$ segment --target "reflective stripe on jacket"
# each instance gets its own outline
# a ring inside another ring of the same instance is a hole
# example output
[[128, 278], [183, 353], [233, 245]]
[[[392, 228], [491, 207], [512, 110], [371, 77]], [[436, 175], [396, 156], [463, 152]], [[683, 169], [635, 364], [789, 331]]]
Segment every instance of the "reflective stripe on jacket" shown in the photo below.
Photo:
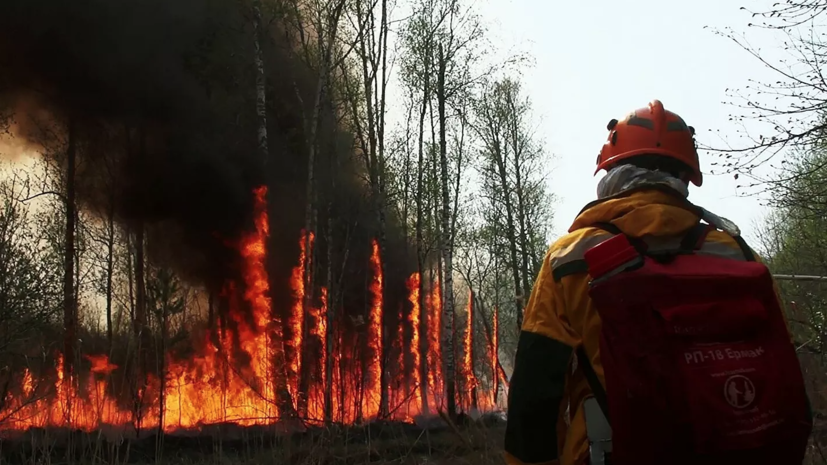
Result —
[[[581, 371], [576, 369], [575, 348], [583, 346], [600, 381], [604, 382], [599, 350], [600, 319], [588, 295], [588, 278], [582, 258], [585, 251], [612, 236], [608, 233], [592, 225], [611, 222], [629, 236], [643, 238], [652, 248], [673, 248], [699, 220], [699, 212], [686, 199], [662, 190], [645, 189], [626, 193], [588, 205], [578, 216], [566, 235], [555, 242], [546, 254], [524, 313], [522, 331], [519, 339], [514, 372], [510, 382], [507, 431], [505, 440], [506, 462], [510, 465], [537, 464], [582, 465], [588, 460], [588, 446], [582, 404], [591, 391]], [[746, 259], [737, 242], [728, 233], [711, 230], [699, 252], [741, 260]]]

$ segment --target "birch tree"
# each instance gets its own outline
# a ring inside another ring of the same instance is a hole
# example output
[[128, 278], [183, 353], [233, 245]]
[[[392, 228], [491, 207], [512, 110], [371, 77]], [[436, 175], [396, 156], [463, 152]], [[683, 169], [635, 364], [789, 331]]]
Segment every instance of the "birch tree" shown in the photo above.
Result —
[[[416, 204], [415, 225], [415, 243], [417, 259], [417, 268], [422, 278], [419, 282], [419, 307], [426, 309], [425, 290], [425, 250], [424, 227], [425, 213], [424, 209], [425, 121], [429, 102], [432, 94], [431, 85], [432, 61], [431, 62], [434, 34], [434, 25], [433, 10], [428, 8], [428, 1], [414, 6], [415, 10], [411, 18], [405, 23], [401, 37], [403, 53], [401, 59], [401, 79], [404, 86], [408, 89], [417, 109], [418, 116], [416, 146], [417, 159], [416, 170], [416, 186], [413, 195]], [[420, 396], [423, 400], [423, 413], [429, 413], [429, 404], [427, 384], [428, 376], [427, 349], [427, 338], [423, 337], [419, 348], [421, 355], [420, 377], [421, 383], [419, 387]], [[419, 332], [427, 335], [427, 318], [421, 318]]]
[[[456, 413], [456, 369], [454, 357], [456, 341], [454, 327], [455, 304], [453, 280], [453, 257], [458, 198], [464, 158], [464, 133], [466, 122], [467, 103], [477, 77], [474, 73], [478, 61], [484, 33], [481, 23], [475, 14], [458, 0], [451, 0], [443, 5], [446, 16], [437, 34], [437, 83], [435, 96], [438, 110], [441, 229], [441, 257], [444, 269], [443, 316], [443, 348], [445, 354], [446, 390], [449, 416], [454, 417]], [[456, 145], [452, 160], [454, 166], [449, 169], [448, 138], [449, 124], [453, 130], [462, 133], [462, 143]], [[447, 114], [449, 106], [454, 116]]]
[[[342, 60], [343, 68], [342, 76], [346, 89], [346, 107], [355, 133], [357, 150], [363, 157], [369, 183], [371, 203], [377, 226], [376, 235], [382, 257], [386, 251], [386, 192], [387, 188], [386, 173], [386, 98], [391, 65], [388, 43], [390, 15], [393, 5], [386, 0], [354, 0], [348, 12], [353, 36], [352, 42], [355, 60]], [[381, 351], [379, 355], [381, 389], [379, 414], [383, 419], [389, 413], [389, 380], [388, 375], [389, 331], [383, 312]], [[385, 273], [384, 259], [381, 263], [381, 274]], [[383, 301], [386, 301], [385, 287], [383, 287]]]
[[519, 83], [508, 77], [488, 84], [475, 105], [476, 129], [480, 144], [480, 156], [478, 170], [481, 180], [481, 220], [490, 235], [502, 230], [493, 252], [501, 256], [500, 263], [507, 265], [513, 297], [509, 300], [513, 302], [514, 332], [519, 333], [522, 324], [522, 309], [531, 291], [531, 286], [545, 250], [547, 232], [551, 222], [553, 198], [545, 189], [546, 178], [543, 159], [547, 156], [530, 127], [530, 101], [522, 96]]

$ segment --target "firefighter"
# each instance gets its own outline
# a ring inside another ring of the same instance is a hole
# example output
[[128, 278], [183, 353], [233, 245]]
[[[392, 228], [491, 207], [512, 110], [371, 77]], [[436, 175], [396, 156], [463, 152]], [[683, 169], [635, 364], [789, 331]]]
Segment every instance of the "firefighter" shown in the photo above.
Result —
[[611, 451], [611, 429], [590, 387], [589, 372], [605, 387], [604, 371], [599, 350], [601, 319], [589, 295], [590, 277], [584, 263], [584, 253], [607, 239], [606, 225], [631, 238], [645, 239], [649, 244], [667, 243], [685, 235], [703, 220], [716, 227], [701, 239], [705, 253], [738, 260], [751, 253], [735, 224], [687, 201], [689, 184], [701, 187], [703, 182], [693, 130], [680, 116], [665, 109], [660, 101], [654, 100], [646, 107], [635, 110], [619, 121], [613, 118], [608, 125], [609, 135], [598, 156], [595, 173], [607, 170], [597, 189], [597, 199], [584, 207], [569, 229], [569, 233], [555, 242], [546, 254], [526, 307], [508, 399], [508, 419], [505, 442], [505, 457], [508, 465], [537, 464], [578, 465], [608, 463], [605, 452]]

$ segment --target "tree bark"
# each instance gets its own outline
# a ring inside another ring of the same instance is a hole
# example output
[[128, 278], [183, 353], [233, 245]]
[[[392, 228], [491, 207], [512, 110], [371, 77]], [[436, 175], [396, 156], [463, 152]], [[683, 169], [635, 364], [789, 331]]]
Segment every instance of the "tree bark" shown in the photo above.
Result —
[[439, 126], [439, 143], [441, 180], [442, 214], [442, 257], [444, 264], [443, 289], [443, 328], [442, 332], [443, 350], [443, 356], [445, 360], [445, 369], [446, 391], [448, 414], [450, 418], [456, 418], [456, 389], [454, 321], [453, 262], [453, 240], [451, 228], [451, 199], [449, 185], [446, 132], [447, 132], [445, 83], [447, 62], [442, 43], [438, 45], [439, 60], [438, 58], [437, 94]]
[[327, 212], [327, 264], [326, 277], [328, 294], [328, 298], [325, 319], [326, 318], [324, 352], [325, 350], [325, 364], [324, 368], [325, 376], [324, 409], [324, 419], [326, 423], [331, 423], [333, 419], [333, 366], [334, 360], [333, 349], [333, 333], [334, 314], [333, 307], [335, 304], [334, 296], [332, 267], [333, 255], [333, 243], [334, 239], [332, 210], [332, 202], [329, 202]]
[[516, 87], [511, 83], [505, 90], [509, 109], [508, 113], [511, 117], [509, 124], [509, 129], [513, 155], [515, 183], [515, 190], [517, 201], [517, 216], [519, 231], [521, 258], [522, 287], [523, 305], [524, 306], [531, 291], [531, 279], [529, 275], [529, 245], [526, 221], [526, 209], [523, 182], [523, 154], [525, 141], [521, 140], [520, 127], [520, 121], [522, 117], [522, 109], [518, 107], [517, 97], [519, 98]]
[[425, 169], [424, 144], [424, 125], [430, 97], [430, 51], [425, 56], [425, 61], [423, 70], [424, 82], [422, 94], [422, 104], [419, 115], [418, 134], [418, 153], [416, 203], [416, 241], [418, 272], [420, 273], [419, 292], [419, 302], [421, 310], [420, 333], [423, 337], [420, 337], [421, 345], [420, 349], [421, 357], [420, 391], [422, 399], [422, 406], [423, 414], [429, 414], [428, 384], [428, 337], [424, 337], [429, 333], [426, 301], [425, 274], [425, 250], [423, 229], [424, 225], [424, 199], [425, 195], [424, 176]]
[[502, 146], [496, 146], [496, 152], [498, 173], [500, 178], [503, 199], [506, 209], [506, 233], [508, 241], [514, 290], [515, 294], [517, 331], [519, 332], [522, 327], [522, 319], [523, 308], [526, 297], [522, 295], [522, 282], [520, 276], [520, 267], [518, 257], [517, 241], [513, 207], [511, 196], [506, 164], [502, 152]]
[[[499, 359], [499, 308], [495, 305], [492, 315], [492, 321], [491, 325], [484, 317], [480, 319], [486, 332], [487, 341], [492, 349], [492, 372], [494, 387], [494, 401], [496, 406], [497, 394], [501, 385], [508, 389], [508, 380], [503, 366]], [[484, 314], [486, 312], [483, 300], [478, 298], [476, 301], [478, 305], [478, 310]]]
[[[75, 264], [76, 192], [75, 184], [77, 135], [74, 120], [70, 119], [68, 125], [68, 143], [66, 155], [66, 185], [64, 247], [63, 303], [64, 317], [64, 350], [63, 379], [65, 383], [71, 383], [75, 356], [74, 352], [76, 335], [77, 312], [75, 294], [74, 268]], [[67, 418], [71, 420], [71, 412], [67, 412]]]
[[135, 290], [136, 302], [135, 318], [133, 322], [133, 328], [136, 344], [135, 381], [135, 401], [136, 429], [139, 433], [142, 428], [142, 419], [143, 405], [142, 398], [144, 391], [146, 371], [146, 362], [145, 353], [147, 346], [144, 340], [146, 336], [146, 301], [144, 245], [144, 227], [143, 223], [137, 223], [134, 233], [135, 263], [135, 278], [136, 286]]
[[[305, 223], [304, 227], [305, 235], [304, 249], [307, 257], [313, 257], [312, 244], [310, 240], [310, 234], [314, 232], [313, 223], [316, 216], [315, 195], [315, 166], [318, 147], [318, 131], [331, 65], [333, 51], [337, 34], [340, 15], [345, 4], [341, 0], [328, 14], [326, 27], [319, 25], [317, 29], [317, 43], [322, 49], [319, 62], [319, 72], [311, 118], [308, 125], [308, 134], [307, 138], [308, 150], [306, 196]], [[314, 282], [311, 266], [304, 266], [305, 293], [302, 304], [301, 326], [303, 334], [302, 340], [305, 347], [295, 348], [305, 354], [309, 331], [306, 315], [312, 302]], [[299, 378], [299, 411], [305, 413], [307, 406], [307, 392], [309, 384], [309, 366], [306, 362], [300, 369]]]
[[113, 347], [113, 324], [112, 320], [113, 300], [114, 262], [115, 231], [114, 218], [114, 200], [111, 201], [107, 214], [107, 234], [106, 289], [106, 313], [107, 337], [109, 350], [111, 351]]
[[[166, 384], [166, 356], [168, 336], [168, 313], [169, 302], [165, 301], [161, 303], [161, 341], [159, 355], [159, 376], [160, 380], [159, 403], [159, 418], [158, 437], [159, 442], [163, 440], [165, 420], [166, 400], [165, 392]], [[159, 452], [163, 450], [162, 447], [159, 447]], [[173, 297], [169, 297], [167, 300]]]
[[[385, 276], [385, 261], [387, 242], [386, 233], [385, 172], [384, 135], [387, 78], [387, 49], [388, 23], [387, 0], [382, 0], [380, 26], [380, 40], [382, 44], [379, 52], [382, 58], [382, 67], [378, 106], [379, 112], [376, 118], [378, 151], [377, 156], [378, 187], [376, 203], [378, 219], [378, 239], [380, 250], [381, 275]], [[390, 345], [388, 340], [390, 333], [384, 311], [382, 311], [382, 326], [383, 339], [382, 344], [381, 377], [380, 418], [386, 418], [389, 414], [389, 389], [390, 385], [388, 363]], [[383, 303], [388, 302], [387, 286], [382, 285]]]

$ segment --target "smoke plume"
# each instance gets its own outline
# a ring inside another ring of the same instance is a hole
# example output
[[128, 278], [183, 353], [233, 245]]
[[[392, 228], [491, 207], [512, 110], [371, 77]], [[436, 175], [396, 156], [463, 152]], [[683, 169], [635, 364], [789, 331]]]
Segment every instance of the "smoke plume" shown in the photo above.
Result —
[[[173, 267], [186, 278], [217, 288], [234, 273], [235, 250], [230, 242], [251, 228], [252, 190], [266, 181], [270, 186], [272, 276], [275, 305], [284, 305], [290, 299], [286, 284], [298, 254], [297, 243], [304, 222], [307, 158], [304, 129], [318, 74], [302, 60], [286, 25], [272, 20], [269, 37], [263, 45], [266, 61], [270, 156], [266, 163], [256, 153], [255, 79], [252, 54], [254, 41], [248, 4], [218, 0], [85, 0], [69, 2], [58, 0], [3, 0], [0, 9], [0, 115], [14, 114], [18, 138], [41, 147], [58, 160], [70, 126], [79, 143], [77, 186], [80, 206], [98, 212], [112, 211], [124, 227], [140, 225], [146, 228], [150, 260]], [[336, 237], [343, 239], [333, 261], [348, 257], [349, 271], [365, 275], [375, 223], [357, 161], [351, 154], [352, 138], [337, 127], [335, 112], [328, 107], [322, 118], [317, 178], [322, 189], [317, 193], [318, 229], [326, 228], [328, 210], [335, 220]], [[389, 293], [403, 300], [404, 278], [409, 271], [406, 242], [390, 220], [387, 257]], [[319, 264], [325, 263], [324, 253], [319, 252]], [[321, 233], [319, 251], [326, 247]], [[275, 14], [265, 11], [266, 22]]]

